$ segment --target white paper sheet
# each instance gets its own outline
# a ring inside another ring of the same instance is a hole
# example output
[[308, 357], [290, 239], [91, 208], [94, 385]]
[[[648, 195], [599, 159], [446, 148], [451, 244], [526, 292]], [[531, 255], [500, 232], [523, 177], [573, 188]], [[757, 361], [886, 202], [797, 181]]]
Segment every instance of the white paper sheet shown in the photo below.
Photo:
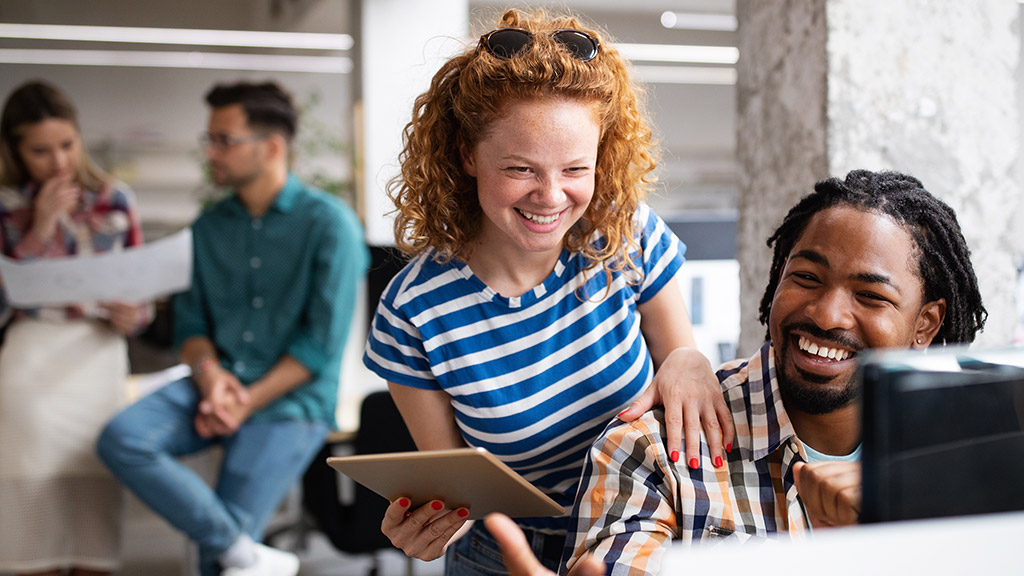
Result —
[[179, 232], [154, 242], [116, 252], [56, 259], [44, 259], [28, 262], [15, 260], [0, 256], [0, 277], [9, 305], [22, 308], [43, 305], [63, 305], [81, 302], [102, 302], [116, 300], [138, 303], [146, 302], [165, 295], [186, 290], [190, 287], [192, 272], [192, 230], [187, 228]]

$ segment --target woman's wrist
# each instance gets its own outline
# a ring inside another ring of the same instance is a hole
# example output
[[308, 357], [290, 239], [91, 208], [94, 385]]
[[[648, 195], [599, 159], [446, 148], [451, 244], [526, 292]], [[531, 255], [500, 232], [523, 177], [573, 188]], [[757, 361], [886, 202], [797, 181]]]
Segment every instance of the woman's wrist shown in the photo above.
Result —
[[55, 219], [50, 219], [43, 222], [35, 221], [33, 223], [30, 233], [35, 235], [38, 240], [44, 245], [47, 245], [51, 243], [56, 235], [57, 224]]
[[668, 357], [673, 359], [677, 363], [682, 363], [684, 369], [698, 369], [711, 368], [710, 362], [705, 355], [696, 348], [686, 347], [680, 347], [671, 351]]

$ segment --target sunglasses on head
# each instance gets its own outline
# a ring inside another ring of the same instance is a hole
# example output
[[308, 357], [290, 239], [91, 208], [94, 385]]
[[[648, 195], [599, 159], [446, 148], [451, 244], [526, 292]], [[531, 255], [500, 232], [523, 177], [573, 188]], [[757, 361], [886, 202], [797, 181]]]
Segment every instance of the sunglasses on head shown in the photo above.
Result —
[[[533, 34], [528, 31], [517, 28], [499, 28], [481, 36], [480, 45], [485, 47], [493, 55], [499, 58], [506, 59], [512, 58], [530, 46], [533, 41]], [[568, 50], [573, 57], [583, 62], [591, 61], [598, 53], [600, 45], [598, 39], [589, 33], [574, 29], [559, 29], [549, 34], [552, 38]]]

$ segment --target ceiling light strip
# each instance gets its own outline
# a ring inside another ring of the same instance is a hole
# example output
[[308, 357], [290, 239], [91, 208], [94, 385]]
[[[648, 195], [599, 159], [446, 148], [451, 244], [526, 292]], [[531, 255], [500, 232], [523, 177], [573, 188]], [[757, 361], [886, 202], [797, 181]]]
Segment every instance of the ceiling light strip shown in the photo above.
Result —
[[737, 30], [738, 24], [736, 16], [729, 14], [695, 13], [689, 13], [666, 11], [661, 16], [661, 23], [665, 28], [676, 29], [732, 32]]
[[661, 84], [689, 84], [712, 85], [735, 85], [737, 81], [737, 72], [735, 68], [690, 67], [682, 66], [642, 66], [635, 66], [636, 77], [642, 82]]
[[0, 49], [0, 64], [107, 66], [208, 69], [344, 74], [352, 71], [353, 63], [350, 58], [339, 56], [310, 56], [158, 51], [154, 52], [134, 51], [15, 49]]
[[624, 57], [634, 61], [669, 62], [712, 64], [735, 64], [740, 56], [737, 47], [725, 46], [707, 46], [656, 44], [631, 44], [623, 43], [614, 45]]
[[49, 25], [0, 23], [0, 38], [38, 39], [43, 40], [115, 42], [155, 44], [247, 47], [329, 50], [350, 50], [354, 43], [352, 36], [345, 34], [304, 33], [260, 31], [191, 29], [97, 26]]

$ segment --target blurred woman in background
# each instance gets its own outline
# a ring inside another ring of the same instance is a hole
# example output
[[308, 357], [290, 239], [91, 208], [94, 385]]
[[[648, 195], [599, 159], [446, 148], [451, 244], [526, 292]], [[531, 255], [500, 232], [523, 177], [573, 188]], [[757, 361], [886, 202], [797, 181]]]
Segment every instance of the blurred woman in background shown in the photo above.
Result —
[[[76, 576], [108, 574], [119, 568], [121, 489], [95, 456], [94, 444], [101, 428], [123, 403], [128, 366], [125, 336], [140, 332], [152, 318], [147, 305], [121, 302], [82, 302], [58, 307], [14, 308], [3, 302], [4, 316], [10, 321], [0, 353], [0, 572], [55, 575], [67, 572]], [[7, 97], [0, 119], [0, 249], [5, 257], [27, 261], [116, 251], [143, 243], [132, 192], [95, 166], [83, 148], [75, 107], [64, 93], [43, 81], [32, 81], [17, 88]]]

